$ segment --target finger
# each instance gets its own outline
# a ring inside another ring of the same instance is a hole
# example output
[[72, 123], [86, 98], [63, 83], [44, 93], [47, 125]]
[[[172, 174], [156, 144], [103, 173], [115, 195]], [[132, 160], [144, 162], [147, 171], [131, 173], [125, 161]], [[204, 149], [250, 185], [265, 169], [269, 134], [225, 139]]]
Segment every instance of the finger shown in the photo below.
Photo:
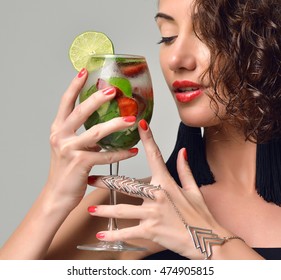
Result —
[[146, 198], [148, 199], [155, 200], [156, 196], [155, 192], [159, 191], [162, 187], [149, 184], [145, 183], [138, 180], [123, 176], [116, 176], [108, 175], [101, 178], [100, 178], [102, 182], [104, 184], [101, 184], [101, 182], [95, 182], [95, 187], [99, 187], [98, 183], [102, 187], [104, 187], [104, 185], [108, 188], [127, 195], [144, 199]]
[[[90, 175], [88, 178], [88, 185], [106, 189], [107, 188], [105, 184], [103, 183], [102, 178], [105, 176], [103, 175], [99, 175], [101, 176], [95, 175]], [[149, 183], [151, 181], [151, 177], [149, 177], [139, 180], [140, 181], [144, 183]]]
[[108, 189], [108, 188], [104, 183], [102, 180], [102, 177], [103, 179], [104, 175], [90, 175], [89, 177], [88, 175], [88, 180], [87, 184], [91, 186], [104, 189]]
[[164, 161], [161, 152], [159, 148], [155, 142], [151, 131], [146, 121], [145, 120], [141, 120], [138, 125], [139, 127], [139, 134], [145, 150], [147, 160], [153, 176], [163, 176], [167, 174], [168, 174], [168, 172]]
[[88, 212], [92, 215], [94, 216], [105, 217], [110, 218], [110, 217], [114, 218], [123, 219], [143, 219], [148, 216], [147, 215], [146, 211], [142, 207], [134, 205], [122, 204], [119, 204], [115, 205], [105, 205], [91, 206], [88, 208]]
[[99, 240], [110, 241], [124, 241], [133, 239], [144, 238], [145, 234], [142, 229], [140, 225], [136, 226], [112, 231], [102, 231], [97, 233], [96, 236]]
[[64, 126], [68, 126], [72, 131], [75, 131], [82, 126], [87, 119], [103, 104], [106, 102], [111, 100], [115, 95], [116, 91], [114, 87], [108, 87], [106, 88], [96, 92], [89, 97], [83, 102], [75, 107], [67, 119]]
[[55, 122], [60, 123], [62, 122], [69, 116], [73, 109], [75, 105], [76, 100], [78, 96], [86, 81], [88, 74], [86, 69], [82, 69], [72, 81], [68, 88], [62, 97], [61, 100], [56, 118], [55, 117]]
[[95, 152], [99, 152], [103, 149], [100, 147], [101, 146], [95, 145], [88, 150], [90, 151]]
[[89, 151], [82, 151], [82, 155], [79, 158], [79, 159], [83, 165], [87, 164], [90, 168], [96, 165], [103, 165], [121, 161], [135, 156], [139, 153], [137, 148], [133, 148], [128, 150], [123, 150], [111, 152], [99, 152], [97, 153]]
[[129, 128], [135, 123], [136, 119], [133, 115], [128, 117], [116, 117], [109, 121], [95, 125], [86, 131], [79, 135], [76, 139], [75, 144], [75, 148], [77, 149], [90, 148], [103, 138], [114, 132]]
[[191, 170], [188, 164], [187, 159], [187, 152], [185, 148], [183, 148], [179, 151], [177, 159], [177, 169], [180, 181], [181, 181], [183, 189], [188, 190], [194, 189], [198, 189], [198, 187], [194, 178]]

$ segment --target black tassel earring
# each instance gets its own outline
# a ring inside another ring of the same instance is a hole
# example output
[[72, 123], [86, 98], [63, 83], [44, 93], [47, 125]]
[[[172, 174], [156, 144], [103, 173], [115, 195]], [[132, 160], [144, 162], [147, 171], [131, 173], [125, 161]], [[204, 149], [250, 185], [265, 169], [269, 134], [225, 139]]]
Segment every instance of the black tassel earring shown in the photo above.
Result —
[[263, 144], [258, 144], [257, 147], [256, 172], [256, 188], [259, 195], [264, 198], [265, 201], [274, 203], [281, 207], [281, 138], [272, 140], [267, 143]]
[[176, 162], [179, 150], [184, 147], [187, 149], [188, 161], [189, 165], [191, 169], [195, 180], [198, 186], [206, 185], [211, 184], [215, 182], [213, 175], [206, 159], [205, 145], [205, 141], [202, 135], [201, 128], [195, 127], [190, 127], [185, 125], [181, 122], [179, 127], [176, 144], [172, 153], [166, 164], [169, 171], [179, 185], [181, 185], [178, 175], [177, 171]]
[[[181, 185], [177, 171], [176, 162], [179, 150], [184, 147], [187, 149], [188, 157], [188, 161], [194, 177], [198, 186], [206, 185], [214, 183], [215, 180], [206, 159], [205, 145], [205, 141], [202, 135], [201, 128], [191, 127], [187, 126], [180, 122], [176, 144], [173, 151], [166, 164], [169, 171], [179, 185]], [[279, 206], [281, 206], [281, 138], [270, 141], [266, 143], [257, 145], [256, 170], [256, 188], [257, 192], [265, 201], [274, 203]]]

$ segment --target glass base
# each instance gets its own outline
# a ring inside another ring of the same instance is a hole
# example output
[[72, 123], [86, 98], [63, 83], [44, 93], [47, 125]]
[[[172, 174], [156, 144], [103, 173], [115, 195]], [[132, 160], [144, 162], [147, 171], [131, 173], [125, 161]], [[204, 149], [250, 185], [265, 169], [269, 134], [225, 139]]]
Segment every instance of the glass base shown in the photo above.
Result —
[[147, 249], [143, 247], [140, 247], [129, 244], [125, 242], [119, 241], [114, 242], [100, 241], [100, 242], [93, 244], [78, 245], [77, 248], [78, 249], [82, 250], [101, 251], [146, 251]]

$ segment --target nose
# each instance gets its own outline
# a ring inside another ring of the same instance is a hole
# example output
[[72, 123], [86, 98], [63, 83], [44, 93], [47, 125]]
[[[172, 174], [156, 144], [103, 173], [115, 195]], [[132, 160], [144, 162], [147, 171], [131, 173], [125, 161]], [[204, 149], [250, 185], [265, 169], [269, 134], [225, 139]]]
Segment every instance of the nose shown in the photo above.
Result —
[[196, 58], [196, 48], [194, 44], [192, 39], [190, 37], [186, 38], [184, 38], [179, 36], [176, 40], [171, 46], [170, 52], [169, 65], [170, 70], [175, 72], [187, 70], [188, 71], [193, 71], [195, 70], [197, 65]]

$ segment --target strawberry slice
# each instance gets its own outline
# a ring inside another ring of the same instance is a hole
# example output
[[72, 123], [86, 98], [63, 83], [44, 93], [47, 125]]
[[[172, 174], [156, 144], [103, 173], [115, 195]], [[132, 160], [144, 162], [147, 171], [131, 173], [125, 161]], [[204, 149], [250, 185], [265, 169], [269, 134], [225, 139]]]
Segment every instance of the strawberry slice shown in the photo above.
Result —
[[120, 67], [121, 71], [124, 76], [131, 77], [138, 75], [144, 72], [147, 68], [147, 67], [146, 63], [141, 63], [137, 64], [134, 64], [123, 66]]
[[122, 117], [129, 116], [137, 116], [138, 112], [138, 105], [136, 101], [132, 98], [124, 97], [120, 97], [116, 98], [120, 112], [120, 116]]
[[[99, 90], [104, 89], [104, 88], [112, 86], [112, 85], [106, 81], [100, 78], [99, 77], [96, 83], [96, 88]], [[114, 86], [113, 87], [115, 88], [116, 92], [116, 97], [119, 97], [123, 96], [123, 93], [118, 87]]]

